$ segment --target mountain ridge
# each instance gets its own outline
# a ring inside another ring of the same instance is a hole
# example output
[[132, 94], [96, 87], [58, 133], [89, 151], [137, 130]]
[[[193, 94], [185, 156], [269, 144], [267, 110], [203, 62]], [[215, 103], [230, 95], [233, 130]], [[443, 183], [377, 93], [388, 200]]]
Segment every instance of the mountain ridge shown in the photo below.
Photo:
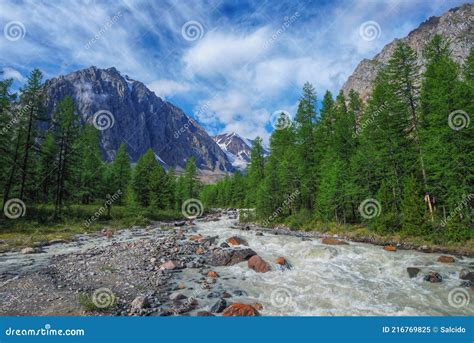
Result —
[[381, 68], [386, 65], [392, 54], [398, 41], [405, 41], [417, 54], [418, 58], [417, 62], [421, 65], [425, 65], [422, 55], [423, 46], [432, 39], [435, 34], [440, 34], [446, 38], [451, 42], [452, 58], [459, 63], [463, 63], [464, 59], [468, 56], [470, 48], [472, 48], [472, 37], [470, 38], [474, 13], [474, 4], [467, 3], [451, 9], [439, 16], [433, 16], [428, 18], [406, 36], [402, 38], [398, 38], [387, 44], [371, 59], [363, 59], [348, 78], [342, 87], [342, 90], [346, 96], [351, 89], [357, 91], [363, 100], [367, 100], [371, 92], [373, 82]]
[[[152, 148], [158, 160], [165, 164], [179, 169], [184, 167], [188, 158], [195, 157], [198, 168], [202, 170], [224, 173], [233, 172], [233, 167], [225, 154], [201, 126], [175, 105], [162, 99], [149, 89], [142, 82], [131, 79], [128, 75], [123, 76], [115, 67], [103, 69], [92, 66], [71, 73], [50, 79], [45, 82], [45, 105], [49, 114], [53, 113], [58, 103], [66, 96], [71, 96], [81, 117], [81, 123], [92, 123], [101, 130], [100, 141], [103, 158], [109, 161], [113, 159], [120, 144], [124, 143], [132, 162], [136, 162], [140, 156], [144, 154], [148, 148]], [[99, 122], [93, 122], [99, 112], [107, 116], [109, 127], [101, 128]]]

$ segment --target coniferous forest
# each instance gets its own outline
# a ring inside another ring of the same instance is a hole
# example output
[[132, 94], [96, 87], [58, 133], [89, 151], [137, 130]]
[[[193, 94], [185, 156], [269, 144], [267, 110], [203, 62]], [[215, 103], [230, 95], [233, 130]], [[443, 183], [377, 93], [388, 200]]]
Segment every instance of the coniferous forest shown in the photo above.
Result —
[[342, 224], [362, 224], [374, 232], [431, 238], [438, 242], [463, 241], [473, 238], [472, 188], [473, 184], [474, 130], [466, 113], [472, 113], [474, 104], [474, 56], [472, 51], [462, 67], [453, 61], [448, 42], [436, 35], [424, 48], [423, 57], [426, 62], [426, 69], [417, 65], [414, 51], [403, 42], [398, 44], [388, 64], [378, 75], [369, 99], [364, 103], [353, 90], [346, 97], [341, 91], [336, 97], [328, 91], [323, 95], [322, 104], [317, 112], [317, 96], [311, 83], [305, 84], [296, 115], [291, 123], [283, 113], [279, 119], [279, 123], [271, 136], [269, 157], [264, 156], [261, 140], [256, 140], [252, 151], [250, 164], [245, 175], [238, 173], [202, 190], [202, 199], [207, 206], [230, 206], [256, 209], [253, 218], [269, 225], [285, 223], [298, 227], [323, 227], [331, 223]]
[[[41, 71], [37, 70], [32, 71], [19, 99], [11, 91], [12, 80], [0, 81], [0, 124], [3, 128], [0, 134], [2, 154], [0, 166], [3, 177], [0, 181], [5, 216], [9, 218], [32, 220], [42, 223], [61, 222], [68, 219], [89, 220], [86, 226], [90, 225], [90, 217], [108, 219], [114, 214], [113, 207], [117, 208], [115, 216], [130, 218], [133, 221], [144, 217], [154, 219], [169, 218], [181, 218], [181, 205], [184, 200], [198, 197], [200, 186], [194, 159], [190, 158], [181, 176], [177, 178], [172, 167], [166, 171], [157, 161], [151, 148], [142, 156], [132, 168], [124, 143], [119, 148], [112, 163], [106, 162], [101, 158], [100, 143], [100, 131], [90, 123], [82, 123], [72, 98], [66, 97], [58, 104], [56, 110], [49, 117], [44, 106], [44, 91]], [[96, 211], [99, 205], [103, 209], [98, 215]], [[4, 223], [11, 224], [11, 220], [3, 218]], [[7, 206], [12, 198], [16, 203]]]
[[[0, 166], [3, 177], [0, 181], [4, 207], [12, 197], [24, 202], [17, 210], [26, 219], [42, 223], [61, 222], [70, 218], [87, 220], [86, 227], [98, 219], [128, 218], [134, 223], [144, 218], [169, 219], [182, 217], [180, 212], [183, 202], [188, 199], [200, 198], [206, 207], [236, 207], [256, 210], [247, 213], [247, 220], [255, 220], [269, 226], [285, 223], [293, 227], [321, 229], [329, 225], [362, 225], [375, 233], [420, 236], [440, 242], [472, 240], [473, 227], [472, 196], [474, 149], [474, 134], [466, 113], [472, 113], [474, 58], [472, 52], [462, 66], [453, 61], [448, 43], [440, 36], [436, 36], [424, 49], [425, 69], [417, 65], [414, 51], [404, 43], [399, 43], [387, 66], [379, 73], [368, 101], [364, 101], [353, 90], [346, 97], [341, 91], [336, 97], [328, 91], [324, 94], [319, 107], [314, 87], [305, 83], [295, 118], [291, 121], [283, 112], [278, 119], [270, 139], [270, 154], [265, 156], [261, 139], [257, 138], [253, 145], [250, 164], [244, 173], [237, 172], [214, 184], [204, 186], [199, 182], [197, 169], [193, 158], [189, 159], [184, 172], [177, 178], [172, 168], [166, 170], [158, 163], [152, 150], [147, 151], [132, 167], [124, 144], [120, 146], [112, 162], [103, 161], [99, 147], [100, 131], [87, 122], [83, 125], [72, 98], [65, 97], [50, 116], [45, 112], [42, 72], [33, 70], [21, 91], [21, 97], [11, 91], [11, 80], [0, 81], [2, 160]], [[97, 205], [102, 205], [102, 211], [97, 215]]]

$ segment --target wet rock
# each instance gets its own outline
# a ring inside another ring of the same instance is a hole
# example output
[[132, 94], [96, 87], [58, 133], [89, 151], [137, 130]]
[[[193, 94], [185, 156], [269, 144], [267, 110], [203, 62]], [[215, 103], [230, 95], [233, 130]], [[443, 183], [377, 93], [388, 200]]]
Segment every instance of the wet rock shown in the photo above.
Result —
[[230, 247], [229, 244], [225, 243], [227, 242], [222, 242], [220, 245], [221, 248], [229, 248]]
[[220, 292], [214, 291], [212, 292], [211, 292], [207, 294], [207, 298], [217, 298], [221, 296]]
[[177, 289], [185, 289], [185, 287], [184, 283], [180, 282], [182, 283], [180, 283], [177, 285]]
[[238, 236], [232, 236], [226, 240], [228, 244], [233, 246], [238, 245], [243, 245], [248, 246], [248, 242], [244, 239]]
[[271, 270], [271, 268], [269, 264], [259, 256], [257, 255], [253, 255], [248, 261], [248, 267], [253, 270], [260, 273], [265, 273]]
[[248, 248], [242, 249], [235, 249], [231, 250], [227, 249], [223, 250], [215, 250], [211, 255], [207, 257], [206, 261], [208, 265], [215, 266], [228, 266], [236, 264], [247, 260], [257, 254], [252, 249]]
[[199, 247], [196, 251], [196, 254], [200, 255], [204, 254], [205, 251], [203, 247]]
[[225, 298], [231, 298], [232, 296], [231, 294], [226, 291], [225, 290], [222, 294], [222, 297]]
[[187, 223], [184, 221], [176, 221], [178, 222], [174, 222], [174, 226], [178, 227], [181, 226], [183, 226]]
[[245, 291], [241, 290], [237, 290], [233, 291], [233, 294], [237, 296], [247, 296], [247, 293]]
[[396, 247], [391, 245], [386, 245], [388, 246], [384, 246], [383, 249], [386, 251], [392, 252], [396, 252], [397, 250], [397, 248]]
[[214, 316], [213, 314], [207, 311], [198, 311], [196, 314], [196, 316]]
[[186, 299], [186, 296], [179, 292], [173, 292], [169, 297], [170, 300], [175, 301], [179, 300]]
[[132, 301], [131, 306], [131, 311], [135, 312], [142, 309], [149, 307], [149, 302], [147, 297], [143, 296], [138, 296]]
[[63, 239], [54, 239], [52, 241], [51, 239], [48, 243], [49, 245], [60, 244], [67, 243], [69, 242]]
[[256, 231], [256, 236], [263, 236], [263, 233], [259, 231], [257, 233]]
[[467, 269], [462, 269], [460, 272], [459, 278], [463, 280], [467, 280], [474, 283], [474, 272], [471, 271]]
[[208, 277], [213, 278], [217, 278], [218, 276], [217, 272], [213, 271], [209, 271], [207, 274]]
[[438, 262], [445, 263], [454, 263], [455, 261], [455, 259], [454, 258], [450, 256], [443, 255], [441, 256], [437, 259]]
[[323, 238], [321, 242], [324, 244], [331, 245], [348, 245], [348, 243], [344, 241], [336, 239], [330, 238]]
[[227, 305], [227, 303], [225, 299], [221, 298], [211, 307], [210, 311], [213, 313], [220, 313], [226, 309]]
[[223, 316], [258, 316], [260, 315], [258, 311], [253, 307], [249, 305], [245, 304], [238, 303], [234, 303], [225, 309], [223, 313]]
[[432, 283], [437, 283], [442, 282], [442, 276], [438, 273], [431, 271], [433, 272], [429, 272], [424, 278], [425, 281], [428, 281]]
[[409, 277], [412, 278], [416, 277], [420, 271], [420, 269], [415, 267], [408, 267], [407, 270]]
[[20, 250], [21, 255], [22, 254], [31, 254], [43, 252], [42, 251], [40, 248], [27, 247]]
[[203, 236], [199, 234], [200, 235], [191, 235], [189, 238], [189, 240], [194, 241], [198, 241], [198, 242], [202, 240], [203, 238]]

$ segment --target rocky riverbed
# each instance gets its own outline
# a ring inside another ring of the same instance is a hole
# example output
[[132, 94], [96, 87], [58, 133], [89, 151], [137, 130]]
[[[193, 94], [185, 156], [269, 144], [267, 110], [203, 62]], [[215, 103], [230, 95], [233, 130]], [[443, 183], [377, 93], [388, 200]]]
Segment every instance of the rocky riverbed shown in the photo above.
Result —
[[190, 223], [156, 223], [146, 228], [137, 227], [120, 231], [78, 236], [75, 242], [59, 242], [33, 251], [11, 252], [0, 255], [0, 315], [225, 315], [473, 315], [474, 259], [461, 256], [450, 256], [377, 246], [368, 244], [347, 242], [334, 237], [316, 237], [307, 233], [262, 228], [238, 224], [235, 211], [224, 211]]

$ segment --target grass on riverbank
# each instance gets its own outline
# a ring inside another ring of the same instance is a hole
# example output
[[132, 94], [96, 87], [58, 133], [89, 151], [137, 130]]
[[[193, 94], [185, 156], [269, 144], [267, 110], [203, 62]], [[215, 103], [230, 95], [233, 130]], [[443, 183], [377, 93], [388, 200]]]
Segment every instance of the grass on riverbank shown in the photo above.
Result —
[[96, 204], [94, 205], [72, 205], [64, 208], [63, 216], [59, 219], [53, 219], [53, 215], [54, 209], [52, 205], [31, 206], [27, 208], [25, 216], [15, 219], [11, 219], [3, 217], [0, 220], [0, 252], [31, 246], [40, 245], [46, 242], [57, 239], [71, 240], [77, 234], [96, 232], [108, 227], [113, 230], [123, 228], [130, 227], [134, 225], [145, 226], [154, 221], [178, 220], [183, 218], [181, 211], [165, 210], [152, 211], [142, 208], [137, 208], [132, 211], [124, 206], [120, 206], [114, 205], [109, 217], [105, 211], [99, 215], [96, 215], [102, 204]]
[[[281, 220], [271, 221], [270, 226], [274, 227], [282, 225], [292, 230], [298, 230], [333, 235], [337, 235], [346, 239], [361, 242], [370, 242], [381, 245], [401, 243], [418, 247], [425, 246], [434, 251], [445, 251], [463, 255], [474, 256], [474, 238], [472, 234], [470, 238], [466, 239], [456, 239], [456, 235], [451, 235], [447, 228], [442, 231], [433, 231], [430, 235], [418, 236], [410, 235], [404, 232], [377, 232], [364, 225], [350, 224], [341, 224], [333, 222], [325, 223], [311, 218], [311, 216], [303, 213], [299, 213]], [[250, 212], [247, 218], [241, 215], [241, 221], [246, 222], [254, 222], [261, 225], [265, 224], [261, 221], [257, 220]]]

